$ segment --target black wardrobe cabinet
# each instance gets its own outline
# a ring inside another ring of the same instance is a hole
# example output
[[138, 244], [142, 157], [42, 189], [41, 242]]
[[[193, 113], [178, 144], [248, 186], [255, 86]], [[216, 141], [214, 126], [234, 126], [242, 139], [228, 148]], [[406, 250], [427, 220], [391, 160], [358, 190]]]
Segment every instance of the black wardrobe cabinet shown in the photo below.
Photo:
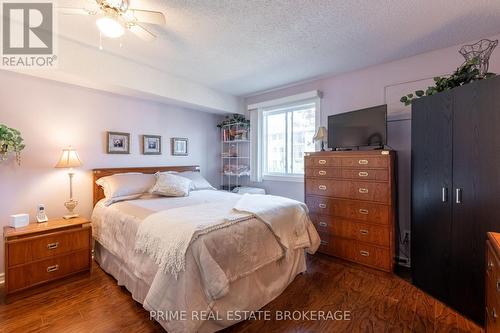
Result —
[[485, 296], [484, 283], [486, 232], [491, 231], [500, 232], [500, 76], [490, 79], [479, 81], [441, 93], [414, 101], [412, 107], [412, 195], [411, 248], [412, 278], [415, 285], [477, 322], [484, 323]]

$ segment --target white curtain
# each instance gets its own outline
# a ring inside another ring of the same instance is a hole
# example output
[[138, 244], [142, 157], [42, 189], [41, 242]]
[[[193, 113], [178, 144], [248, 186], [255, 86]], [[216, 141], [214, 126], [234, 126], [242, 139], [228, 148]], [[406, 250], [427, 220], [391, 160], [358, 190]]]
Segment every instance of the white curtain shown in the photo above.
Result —
[[261, 156], [262, 149], [261, 144], [262, 120], [262, 110], [258, 109], [249, 110], [250, 117], [251, 135], [251, 169], [250, 180], [254, 182], [262, 182]]

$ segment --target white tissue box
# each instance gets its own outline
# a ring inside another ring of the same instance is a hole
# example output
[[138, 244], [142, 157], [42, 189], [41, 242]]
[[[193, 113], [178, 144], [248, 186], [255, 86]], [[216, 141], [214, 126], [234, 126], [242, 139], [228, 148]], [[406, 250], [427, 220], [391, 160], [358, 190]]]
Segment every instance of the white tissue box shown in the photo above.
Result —
[[10, 226], [16, 228], [27, 226], [29, 223], [29, 214], [18, 214], [14, 215], [11, 215], [10, 218]]

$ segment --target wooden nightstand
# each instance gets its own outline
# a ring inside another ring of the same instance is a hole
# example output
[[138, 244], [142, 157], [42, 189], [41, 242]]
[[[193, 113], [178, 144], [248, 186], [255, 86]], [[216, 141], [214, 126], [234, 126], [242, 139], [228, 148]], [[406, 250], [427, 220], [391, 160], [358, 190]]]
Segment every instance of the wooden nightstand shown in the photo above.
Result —
[[43, 223], [33, 223], [25, 227], [20, 228], [4, 227], [5, 259], [5, 286], [7, 294], [19, 291], [80, 272], [91, 271], [91, 244], [92, 238], [90, 221], [84, 218], [76, 218], [71, 220], [56, 219]]

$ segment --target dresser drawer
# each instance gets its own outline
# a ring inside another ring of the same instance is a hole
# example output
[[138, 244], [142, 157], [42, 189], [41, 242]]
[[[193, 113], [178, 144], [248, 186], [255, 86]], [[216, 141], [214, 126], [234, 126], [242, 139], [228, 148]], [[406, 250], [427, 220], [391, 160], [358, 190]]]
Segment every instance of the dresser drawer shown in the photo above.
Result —
[[10, 267], [40, 259], [55, 256], [77, 250], [84, 249], [88, 249], [90, 246], [90, 228], [82, 228], [76, 230], [56, 232], [50, 234], [31, 237], [31, 238], [17, 240], [8, 244], [8, 260]]
[[306, 203], [309, 209], [312, 214], [328, 215], [353, 219], [370, 223], [383, 224], [387, 225], [391, 224], [390, 206], [379, 204], [349, 200], [334, 199], [317, 196], [306, 196]]
[[305, 177], [308, 178], [342, 178], [342, 172], [341, 168], [331, 167], [325, 167], [323, 168], [306, 168], [305, 173]]
[[355, 242], [355, 256], [354, 260], [357, 262], [368, 266], [387, 271], [392, 271], [392, 258], [390, 250], [386, 248], [381, 248], [366, 244], [367, 243]]
[[354, 222], [354, 221], [342, 218], [325, 215], [318, 215], [312, 214], [311, 219], [317, 230], [321, 233], [339, 237], [347, 238], [385, 247], [390, 247], [391, 235], [389, 227], [385, 226]]
[[342, 167], [363, 168], [389, 168], [389, 157], [380, 155], [381, 156], [373, 156], [351, 157], [342, 157]]
[[341, 158], [335, 157], [331, 157], [309, 156], [305, 156], [305, 166], [308, 167], [325, 167], [329, 166], [334, 167], [340, 167], [342, 163]]
[[363, 242], [385, 247], [391, 247], [391, 235], [390, 228], [386, 226], [381, 226], [369, 224], [361, 223], [351, 223], [351, 236], [352, 238]]
[[342, 180], [320, 179], [311, 178], [306, 180], [306, 192], [315, 195], [326, 196], [336, 198], [352, 199], [388, 203], [390, 202], [390, 187], [388, 183], [349, 181]]
[[319, 251], [323, 253], [349, 260], [354, 260], [355, 256], [355, 252], [356, 250], [354, 242], [349, 240], [321, 233], [319, 233], [321, 239], [321, 243]]
[[386, 169], [342, 169], [342, 178], [346, 179], [361, 180], [389, 181], [389, 171]]
[[346, 238], [351, 238], [352, 233], [352, 229], [351, 222], [347, 220], [342, 218], [325, 215], [316, 215], [312, 214], [310, 217], [318, 232], [319, 233]]
[[81, 251], [35, 262], [29, 264], [23, 265], [8, 269], [9, 280], [8, 281], [8, 286], [9, 292], [11, 292], [19, 290], [45, 282], [53, 280], [81, 271], [89, 269], [90, 263], [90, 249], [86, 249]]

